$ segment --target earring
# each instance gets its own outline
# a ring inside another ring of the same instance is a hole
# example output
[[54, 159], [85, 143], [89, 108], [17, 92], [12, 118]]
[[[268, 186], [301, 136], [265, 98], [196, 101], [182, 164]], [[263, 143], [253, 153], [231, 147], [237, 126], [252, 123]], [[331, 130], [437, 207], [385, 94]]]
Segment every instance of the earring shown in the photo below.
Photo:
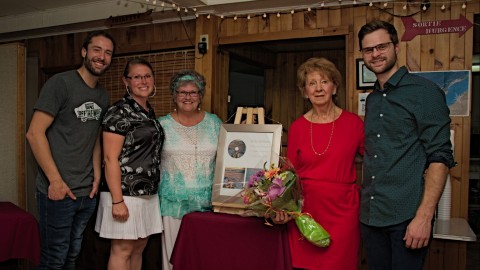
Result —
[[175, 112], [177, 112], [177, 109], [175, 108], [172, 110]]
[[154, 93], [148, 97], [154, 97], [156, 93], [156, 87], [154, 84]]
[[129, 96], [131, 96], [131, 94], [129, 90], [129, 88], [126, 84], [125, 88], [126, 86], [126, 90]]

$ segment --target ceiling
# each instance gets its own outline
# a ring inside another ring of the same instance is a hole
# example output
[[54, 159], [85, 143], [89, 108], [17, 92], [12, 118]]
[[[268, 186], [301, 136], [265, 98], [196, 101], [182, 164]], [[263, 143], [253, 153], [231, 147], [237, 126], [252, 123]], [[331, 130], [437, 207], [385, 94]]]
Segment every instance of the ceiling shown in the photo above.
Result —
[[[105, 20], [111, 17], [143, 13], [152, 8], [156, 17], [168, 19], [177, 18], [176, 8], [181, 7], [182, 16], [194, 18], [194, 14], [211, 14], [219, 16], [245, 16], [252, 14], [281, 12], [286, 13], [292, 10], [304, 10], [321, 6], [319, 0], [177, 0], [173, 1], [167, 0], [27, 0], [0, 0], [0, 33], [12, 33], [35, 29], [45, 28], [99, 20]], [[326, 6], [350, 5], [352, 1], [327, 0], [321, 1]], [[173, 8], [170, 4], [174, 2], [177, 6]], [[357, 0], [358, 4], [363, 0]], [[160, 3], [166, 3], [163, 7]], [[184, 13], [186, 7], [188, 12]]]

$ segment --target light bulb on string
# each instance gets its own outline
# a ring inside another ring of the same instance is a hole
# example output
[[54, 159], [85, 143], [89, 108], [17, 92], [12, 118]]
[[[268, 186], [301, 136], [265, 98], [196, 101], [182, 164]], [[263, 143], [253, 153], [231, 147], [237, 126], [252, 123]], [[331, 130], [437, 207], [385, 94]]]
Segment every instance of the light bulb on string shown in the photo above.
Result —
[[172, 3], [172, 7], [175, 8], [176, 6], [176, 4], [174, 3]]
[[199, 16], [199, 14], [197, 13], [195, 13], [195, 17], [198, 18]]
[[162, 6], [160, 7], [164, 7], [165, 6], [165, 2], [162, 1], [160, 5]]
[[372, 1], [371, 3], [370, 1], [369, 6], [372, 7], [373, 5]]
[[292, 9], [290, 13], [293, 14], [294, 14], [295, 11]]
[[423, 5], [422, 10], [425, 11], [427, 10], [427, 6], [425, 5]]
[[281, 16], [279, 12], [277, 12], [277, 17], [280, 18], [280, 16]]
[[308, 6], [307, 11], [310, 12], [311, 10], [310, 6], [309, 8]]
[[388, 2], [385, 2], [384, 5], [385, 9], [388, 5]]
[[265, 12], [263, 15], [263, 18], [266, 18], [267, 16], [267, 14]]
[[154, 5], [156, 5], [156, 0], [153, 0], [152, 3]]
[[354, 0], [353, 3], [353, 5], [356, 5], [357, 4], [356, 0]]
[[224, 15], [223, 14], [219, 17], [222, 19], [224, 19]]
[[235, 14], [234, 18], [235, 22], [237, 20], [237, 16]]
[[179, 11], [181, 10], [179, 6], [177, 9], [177, 12], [181, 12]]
[[207, 19], [210, 19], [211, 17], [211, 15], [209, 13], [207, 16]]
[[466, 4], [465, 1], [462, 5], [462, 9], [466, 9]]
[[195, 13], [197, 10], [196, 8], [192, 8], [192, 9]]
[[441, 7], [441, 9], [443, 12], [446, 8], [444, 3]]
[[407, 9], [407, 5], [406, 3], [403, 7], [403, 10], [406, 10]]
[[323, 1], [321, 4], [322, 9], [325, 5], [325, 3]]
[[185, 6], [184, 11], [186, 13], [188, 13], [188, 10]]

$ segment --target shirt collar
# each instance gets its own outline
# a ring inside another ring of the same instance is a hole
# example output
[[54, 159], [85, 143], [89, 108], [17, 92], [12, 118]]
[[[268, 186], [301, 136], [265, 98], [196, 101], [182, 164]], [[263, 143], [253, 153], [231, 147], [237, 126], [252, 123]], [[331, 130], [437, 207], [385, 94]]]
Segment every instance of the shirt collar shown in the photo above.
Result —
[[147, 114], [145, 115], [152, 116], [154, 115], [154, 111], [149, 102], [147, 100], [147, 105], [148, 111], [145, 111], [141, 105], [139, 105], [128, 93], [124, 95], [124, 98], [128, 104], [138, 112], [143, 112]]
[[387, 92], [392, 89], [396, 88], [405, 74], [409, 73], [408, 72], [407, 68], [404, 66], [402, 66], [390, 77], [384, 85], [384, 89], [381, 89], [378, 80], [375, 82], [374, 89], [377, 91], [383, 92]]

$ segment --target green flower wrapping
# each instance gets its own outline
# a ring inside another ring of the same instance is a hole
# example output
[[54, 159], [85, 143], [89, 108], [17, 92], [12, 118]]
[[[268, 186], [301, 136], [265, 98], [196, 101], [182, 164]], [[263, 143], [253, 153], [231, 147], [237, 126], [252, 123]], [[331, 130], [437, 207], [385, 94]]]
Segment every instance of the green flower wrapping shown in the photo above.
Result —
[[[301, 186], [299, 185], [298, 178], [291, 167], [276, 167], [272, 166], [251, 176], [248, 185], [243, 194], [247, 212], [244, 214], [248, 216], [269, 217], [274, 217], [276, 212], [283, 211], [292, 215], [301, 234], [304, 238], [314, 245], [320, 247], [327, 247], [330, 243], [330, 236], [328, 232], [307, 213], [301, 213], [302, 204], [301, 191]], [[266, 225], [272, 225], [267, 220]]]
[[311, 243], [319, 247], [328, 247], [330, 244], [330, 236], [328, 232], [308, 214], [300, 214], [295, 217], [295, 222], [299, 230], [303, 237]]

